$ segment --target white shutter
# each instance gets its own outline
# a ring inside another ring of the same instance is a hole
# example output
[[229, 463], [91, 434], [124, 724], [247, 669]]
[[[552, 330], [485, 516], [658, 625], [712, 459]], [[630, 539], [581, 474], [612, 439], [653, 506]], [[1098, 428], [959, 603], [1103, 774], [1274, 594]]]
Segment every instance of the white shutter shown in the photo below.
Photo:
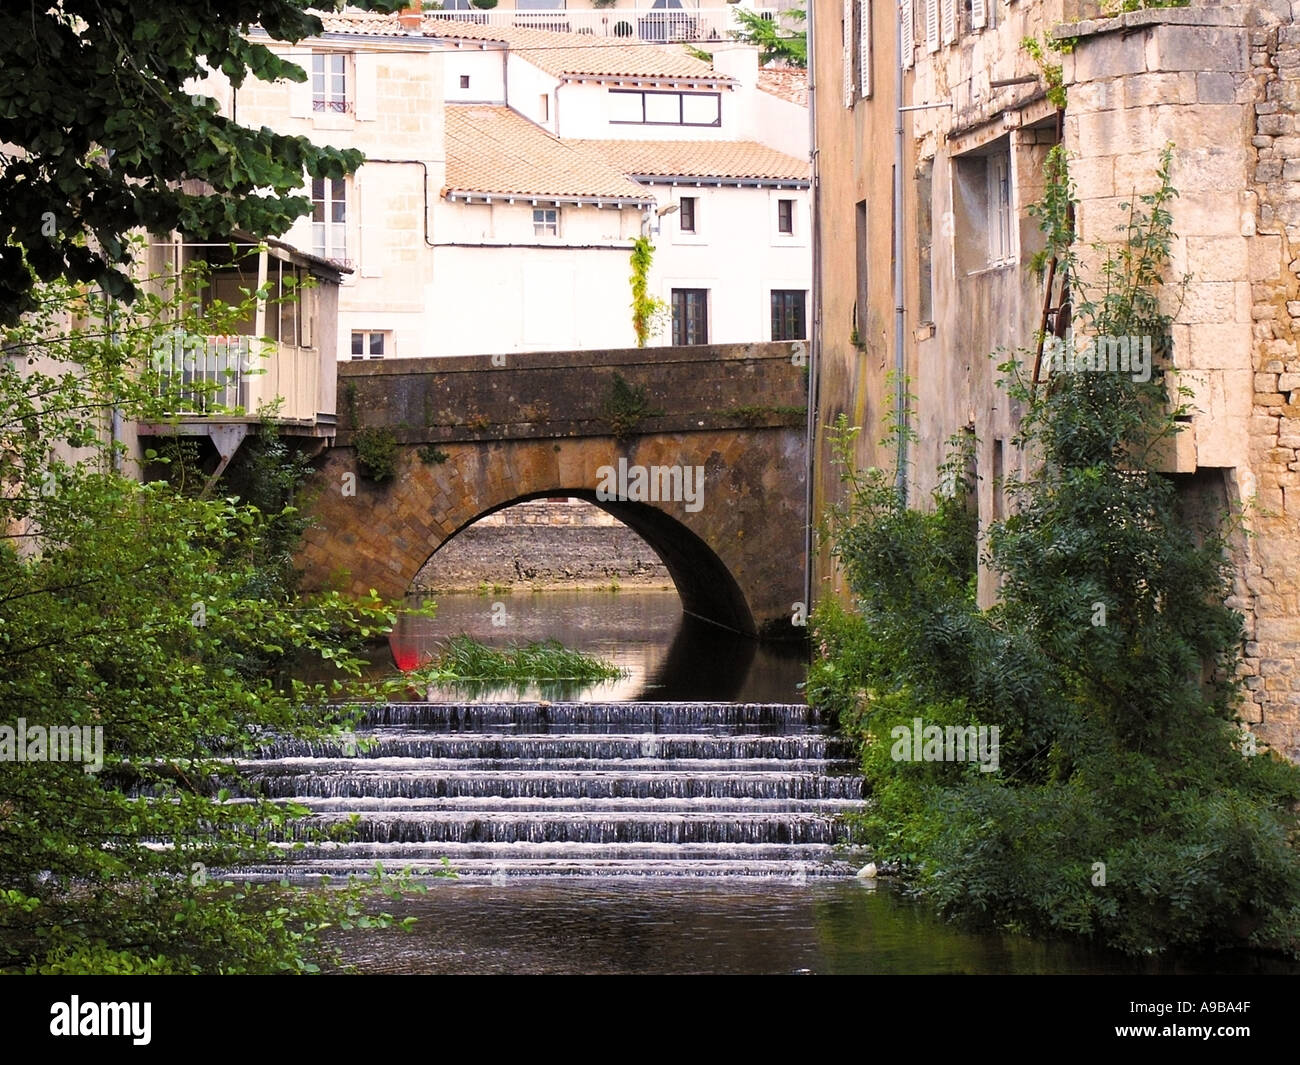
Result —
[[843, 81], [844, 103], [846, 107], [852, 107], [854, 86], [853, 69], [854, 36], [853, 29], [853, 0], [843, 0], [842, 42], [843, 48]]
[[901, 62], [904, 69], [909, 69], [913, 66], [915, 49], [913, 0], [901, 0], [900, 8], [901, 30]]
[[986, 0], [971, 0], [971, 22], [972, 28], [978, 29], [983, 28], [987, 25], [987, 4]]
[[942, 40], [945, 45], [953, 43], [956, 38], [956, 0], [942, 0]]
[[926, 8], [925, 12], [926, 26], [926, 49], [928, 53], [935, 53], [939, 47], [939, 19], [938, 12], [939, 0], [925, 0]]
[[872, 73], [871, 22], [872, 9], [871, 0], [859, 0], [859, 90], [863, 98], [869, 97], [872, 91], [871, 78]]
[[306, 80], [302, 82], [288, 82], [289, 94], [289, 100], [288, 104], [290, 116], [296, 118], [310, 118], [313, 112], [312, 105], [312, 59], [309, 53], [304, 60], [296, 57], [292, 60], [304, 68], [307, 75]]
[[377, 69], [379, 57], [373, 53], [359, 52], [354, 55], [355, 83], [355, 117], [361, 121], [369, 121], [377, 119]]

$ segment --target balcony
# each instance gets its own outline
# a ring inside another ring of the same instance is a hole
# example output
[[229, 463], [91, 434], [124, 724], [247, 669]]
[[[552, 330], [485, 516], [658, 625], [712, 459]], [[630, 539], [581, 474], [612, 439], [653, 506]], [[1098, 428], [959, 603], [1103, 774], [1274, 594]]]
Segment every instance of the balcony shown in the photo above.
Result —
[[157, 419], [139, 424], [140, 436], [208, 438], [215, 451], [213, 479], [219, 475], [247, 435], [269, 420], [282, 435], [326, 440], [334, 435], [336, 419], [336, 366], [339, 266], [274, 241], [253, 242], [241, 237], [228, 244], [190, 244], [179, 240], [151, 246], [153, 274], [178, 276], [197, 259], [206, 262], [203, 307], [215, 309], [225, 335], [205, 335], [177, 327], [157, 340], [150, 355], [151, 383], [162, 402]]
[[728, 40], [728, 30], [736, 28], [731, 5], [709, 8], [684, 5], [680, 7], [649, 7], [589, 9], [556, 8], [552, 9], [432, 10], [424, 13], [426, 19], [466, 22], [480, 26], [516, 27], [624, 39], [629, 42], [666, 43]]
[[168, 413], [183, 420], [206, 418], [222, 420], [256, 418], [262, 410], [274, 409], [274, 421], [307, 424], [316, 419], [321, 361], [316, 351], [242, 335], [200, 336], [177, 330], [154, 347], [153, 366], [158, 382], [158, 395], [171, 401]]

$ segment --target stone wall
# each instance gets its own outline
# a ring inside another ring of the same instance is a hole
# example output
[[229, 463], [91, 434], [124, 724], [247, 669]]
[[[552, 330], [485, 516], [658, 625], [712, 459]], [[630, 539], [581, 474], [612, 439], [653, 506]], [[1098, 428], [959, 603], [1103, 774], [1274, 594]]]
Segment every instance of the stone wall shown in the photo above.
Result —
[[1166, 457], [1166, 467], [1192, 495], [1190, 510], [1207, 513], [1220, 498], [1248, 532], [1234, 540], [1231, 606], [1244, 614], [1246, 635], [1243, 670], [1248, 695], [1241, 716], [1265, 743], [1294, 759], [1300, 757], [1300, 676], [1293, 676], [1300, 643], [1300, 363], [1294, 323], [1300, 315], [1300, 245], [1300, 142], [1294, 115], [1300, 92], [1300, 31], [1265, 5], [1230, 4], [1219, 7], [1150, 10], [1061, 27], [1057, 35], [1078, 39], [1064, 66], [1068, 95], [1065, 140], [1079, 197], [1078, 225], [1081, 242], [1114, 241], [1129, 212], [1124, 203], [1154, 188], [1160, 151], [1173, 144], [1174, 230], [1172, 281], [1186, 275], [1188, 283], [1166, 288], [1167, 306], [1173, 317], [1174, 381], [1191, 390], [1189, 424]]
[[[597, 504], [639, 536], [662, 558], [688, 612], [748, 635], [790, 635], [790, 621], [805, 600], [806, 379], [798, 343], [510, 355], [501, 366], [488, 356], [339, 365], [341, 414], [338, 438], [319, 463], [314, 528], [307, 533], [300, 558], [309, 588], [333, 584], [364, 595], [370, 588], [389, 598], [403, 595], [436, 548], [487, 515], [530, 499], [570, 496], [596, 502], [607, 469], [628, 466], [699, 469], [703, 482], [698, 500], [606, 499]], [[388, 430], [397, 440], [393, 477], [376, 483], [359, 468], [355, 446], [358, 430]], [[615, 372], [644, 396], [645, 414], [620, 439], [614, 434], [609, 401]]]

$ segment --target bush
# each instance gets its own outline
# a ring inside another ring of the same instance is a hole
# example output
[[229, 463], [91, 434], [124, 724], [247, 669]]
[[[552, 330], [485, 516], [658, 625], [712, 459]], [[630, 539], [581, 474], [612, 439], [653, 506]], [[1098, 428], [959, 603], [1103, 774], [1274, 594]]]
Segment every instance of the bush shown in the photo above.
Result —
[[393, 479], [396, 474], [397, 441], [392, 429], [371, 427], [357, 430], [354, 437], [358, 468], [364, 476], [376, 483], [382, 483]]
[[[1237, 720], [1242, 619], [1223, 604], [1229, 591], [1225, 526], [1193, 530], [1181, 519], [1176, 489], [1155, 463], [1183, 413], [1158, 371], [1145, 383], [1123, 373], [1061, 373], [1040, 384], [1023, 380], [1015, 358], [1003, 363], [1004, 386], [1024, 411], [1018, 441], [1038, 463], [1025, 480], [1008, 484], [1013, 516], [988, 528], [989, 565], [1003, 576], [1000, 602], [980, 611], [973, 586], [973, 530], [959, 483], [924, 513], [903, 506], [882, 471], [845, 472], [849, 495], [826, 529], [854, 597], [856, 614], [825, 603], [812, 616], [817, 659], [809, 678], [810, 699], [832, 710], [859, 745], [873, 801], [856, 820], [869, 845], [944, 913], [976, 924], [1035, 933], [1080, 935], [1131, 953], [1251, 945], [1300, 954], [1300, 856], [1296, 849], [1300, 769], [1246, 739]], [[1155, 353], [1168, 353], [1169, 322], [1158, 301], [1172, 240], [1168, 152], [1159, 171], [1160, 188], [1135, 204], [1119, 247], [1102, 249], [1101, 284], [1080, 276], [1068, 228], [1069, 183], [1059, 149], [1049, 162], [1049, 196], [1041, 213], [1049, 244], [1069, 278], [1077, 315], [1092, 336], [1153, 336]], [[984, 773], [976, 762], [895, 762], [889, 746], [890, 729], [919, 717], [927, 724], [1000, 727], [999, 771]], [[840, 423], [838, 452], [847, 461], [853, 432]]]

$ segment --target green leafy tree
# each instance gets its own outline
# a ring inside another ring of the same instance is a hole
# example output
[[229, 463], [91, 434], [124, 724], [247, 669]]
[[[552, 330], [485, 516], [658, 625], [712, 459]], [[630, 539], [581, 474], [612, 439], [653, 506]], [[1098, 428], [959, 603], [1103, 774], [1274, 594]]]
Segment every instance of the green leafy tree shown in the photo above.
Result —
[[760, 63], [776, 62], [802, 68], [807, 67], [807, 39], [806, 28], [794, 30], [781, 25], [782, 18], [803, 27], [806, 22], [806, 8], [797, 6], [781, 13], [779, 18], [768, 17], [740, 8], [735, 9], [735, 15], [742, 28], [730, 32], [735, 39], [758, 46]]
[[[348, 718], [327, 705], [359, 671], [362, 641], [388, 630], [394, 615], [380, 601], [358, 602], [333, 593], [302, 600], [294, 594], [290, 554], [303, 520], [295, 505], [299, 467], [276, 439], [266, 439], [244, 456], [246, 498], [192, 490], [201, 481], [182, 449], [162, 464], [170, 476], [142, 482], [107, 432], [114, 407], [129, 418], [164, 421], [176, 398], [152, 366], [151, 353], [179, 330], [200, 335], [223, 332], [244, 308], [217, 306], [200, 318], [193, 291], [169, 301], [148, 283], [130, 308], [87, 298], [66, 282], [36, 289], [38, 311], [4, 333], [0, 377], [0, 765], [0, 972], [311, 972], [329, 958], [319, 937], [331, 925], [387, 920], [367, 913], [360, 886], [330, 894], [224, 883], [219, 871], [286, 860], [278, 839], [301, 838], [303, 809], [264, 800], [234, 762], [277, 735], [330, 734]], [[34, 729], [77, 729], [80, 760], [17, 759]], [[338, 681], [311, 685], [275, 678], [310, 662], [336, 666]]]
[[[322, 24], [307, 0], [236, 0], [217, 6], [205, 0], [59, 0], [50, 4], [8, 4], [0, 8], [0, 252], [0, 324], [12, 324], [35, 306], [34, 283], [62, 277], [92, 283], [117, 297], [134, 298], [127, 235], [140, 226], [155, 232], [182, 231], [199, 239], [226, 239], [238, 228], [262, 237], [282, 233], [311, 206], [299, 192], [304, 176], [341, 177], [361, 165], [361, 153], [316, 145], [305, 138], [246, 128], [217, 113], [215, 100], [186, 92], [186, 82], [218, 70], [238, 87], [247, 79], [303, 81], [305, 71], [244, 34], [256, 23], [272, 40], [294, 42], [321, 32]], [[389, 10], [402, 6], [402, 0], [360, 0], [355, 7]]]
[[[1160, 471], [1184, 410], [1161, 368], [1169, 365], [1170, 321], [1161, 299], [1173, 241], [1169, 152], [1162, 158], [1156, 191], [1135, 198], [1117, 243], [1094, 247], [1095, 270], [1083, 270], [1069, 224], [1072, 195], [1062, 153], [1056, 148], [1047, 163], [1049, 193], [1039, 211], [1050, 249], [1070, 281], [1076, 327], [1088, 336], [1150, 338], [1155, 373], [1059, 372], [1036, 384], [1021, 371], [1026, 352], [1003, 363], [1005, 386], [1024, 412], [1018, 437], [1032, 468], [1007, 484], [1014, 513], [988, 529], [988, 562], [1003, 577], [998, 605], [981, 611], [974, 600], [972, 538], [959, 487], [925, 512], [909, 509], [892, 493], [884, 471], [846, 472], [848, 496], [833, 521], [833, 547], [849, 579], [858, 613], [819, 608], [814, 626], [819, 652], [809, 689], [860, 741], [874, 802], [859, 822], [868, 842], [944, 912], [1001, 928], [1082, 935], [1132, 953], [1248, 944], [1300, 953], [1300, 856], [1296, 848], [1300, 769], [1256, 745], [1237, 720], [1242, 619], [1228, 607], [1230, 524], [1199, 527], [1186, 518], [1174, 482]], [[895, 757], [891, 740], [917, 718], [943, 728], [1000, 728], [999, 766], [989, 773], [973, 760], [915, 762]], [[852, 430], [840, 425], [840, 454], [847, 460]]]

